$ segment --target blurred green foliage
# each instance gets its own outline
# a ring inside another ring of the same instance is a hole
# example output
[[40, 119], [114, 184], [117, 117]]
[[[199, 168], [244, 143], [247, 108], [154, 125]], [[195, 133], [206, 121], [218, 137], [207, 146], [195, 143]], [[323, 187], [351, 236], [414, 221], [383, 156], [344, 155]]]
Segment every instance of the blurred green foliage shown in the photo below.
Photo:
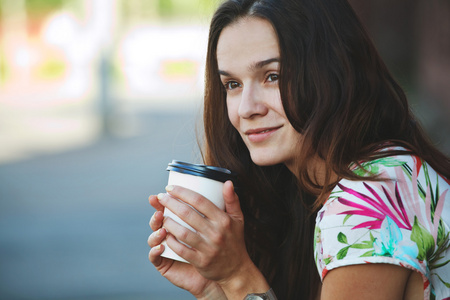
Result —
[[172, 61], [167, 61], [163, 62], [162, 69], [162, 74], [165, 76], [172, 78], [192, 78], [196, 74], [199, 67], [197, 62], [196, 61], [184, 60], [170, 60]]
[[[206, 17], [210, 16], [221, 0], [116, 0], [119, 8], [118, 12], [123, 18], [152, 19], [170, 19], [198, 17]], [[81, 0], [25, 0], [25, 6], [28, 17], [36, 19], [42, 18], [54, 11], [63, 8], [69, 8], [78, 7], [83, 4]], [[2, 1], [17, 1], [15, 0], [0, 0], [0, 20], [2, 17]]]
[[208, 0], [184, 1], [186, 0], [158, 0], [158, 12], [161, 17], [171, 17], [194, 16], [202, 16], [211, 14], [213, 10], [216, 6], [218, 1]]
[[174, 10], [172, 0], [158, 0], [157, 6], [158, 12], [160, 16], [170, 16]]
[[50, 12], [61, 8], [63, 4], [64, 0], [27, 0], [25, 1], [26, 5], [27, 13], [30, 17], [40, 17], [44, 16]]
[[[24, 3], [27, 16], [30, 18], [38, 19], [46, 16], [53, 11], [61, 9], [65, 3], [77, 1], [75, 0], [24, 0]], [[0, 0], [0, 19], [2, 18], [3, 12], [3, 1], [17, 1], [15, 0]]]
[[0, 85], [2, 85], [5, 81], [6, 83], [7, 78], [9, 74], [8, 73], [8, 67], [6, 63], [6, 60], [4, 56], [3, 51], [2, 52], [0, 48]]
[[39, 67], [37, 71], [37, 75], [39, 78], [48, 80], [55, 79], [62, 77], [66, 71], [67, 67], [66, 63], [64, 61], [55, 59], [49, 59], [42, 63]]
[[199, 21], [208, 20], [217, 6], [222, 0], [127, 0], [119, 0], [118, 3], [120, 17], [126, 22], [147, 22], [164, 21], [195, 20]]

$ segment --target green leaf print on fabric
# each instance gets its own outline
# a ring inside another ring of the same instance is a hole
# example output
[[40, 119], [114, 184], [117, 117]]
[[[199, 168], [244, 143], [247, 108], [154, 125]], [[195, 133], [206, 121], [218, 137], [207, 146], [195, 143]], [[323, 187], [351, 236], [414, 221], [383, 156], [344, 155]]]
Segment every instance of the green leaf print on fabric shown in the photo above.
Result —
[[353, 215], [350, 214], [346, 215], [343, 221], [343, 225], [344, 224], [348, 221], [347, 220]]
[[339, 233], [337, 238], [339, 242], [344, 244], [348, 244], [347, 238], [346, 235], [341, 232]]
[[429, 292], [430, 300], [441, 299], [448, 299], [450, 288], [450, 233], [448, 220], [450, 193], [450, 179], [444, 178], [423, 160], [416, 156], [407, 154], [383, 158], [368, 162], [353, 163], [350, 167], [354, 173], [363, 177], [368, 175], [379, 176], [377, 180], [372, 180], [356, 182], [349, 180], [341, 180], [329, 195], [327, 204], [317, 217], [324, 234], [319, 244], [316, 261], [320, 264], [319, 268], [322, 278], [333, 268], [350, 264], [359, 263], [391, 262], [400, 266], [418, 270], [427, 279], [424, 283], [424, 291]]
[[394, 157], [386, 157], [378, 159], [372, 161], [360, 163], [360, 166], [356, 166], [356, 167], [353, 171], [356, 175], [361, 176], [379, 174], [380, 165], [388, 167], [392, 167], [401, 166], [406, 163], [405, 162]]
[[373, 248], [373, 241], [364, 241], [364, 242], [356, 244], [351, 245], [352, 248], [363, 249], [368, 249]]
[[323, 260], [326, 265], [330, 263], [332, 261], [332, 257], [328, 257]]
[[450, 288], [450, 283], [445, 282], [441, 277], [442, 276], [437, 275], [440, 281], [448, 288]]
[[450, 232], [445, 233], [444, 224], [442, 220], [440, 220], [437, 239], [437, 248], [435, 252], [433, 254], [430, 260], [430, 268], [432, 269], [436, 269], [444, 266], [450, 263], [450, 260], [444, 261], [445, 262], [440, 261], [445, 257], [445, 252], [449, 249], [450, 243]]
[[370, 250], [372, 251], [369, 251], [365, 253], [362, 255], [359, 256], [361, 257], [370, 257], [374, 256], [374, 250]]
[[359, 257], [363, 257], [372, 256], [374, 252], [374, 245], [373, 245], [376, 240], [373, 236], [371, 232], [370, 235], [370, 240], [357, 242], [350, 244], [349, 245], [347, 237], [344, 233], [340, 232], [337, 237], [337, 240], [341, 243], [346, 245], [348, 245], [341, 249], [340, 249], [336, 255], [336, 257], [338, 260], [342, 259], [346, 257], [350, 248], [357, 249], [373, 249], [371, 250], [366, 252]]
[[347, 254], [350, 247], [351, 246], [348, 246], [343, 248], [337, 253], [336, 257], [339, 261], [340, 260], [346, 257]]
[[435, 246], [434, 238], [423, 226], [418, 223], [417, 216], [415, 216], [411, 234], [411, 240], [416, 243], [419, 251], [417, 258], [422, 261], [427, 259], [434, 252]]

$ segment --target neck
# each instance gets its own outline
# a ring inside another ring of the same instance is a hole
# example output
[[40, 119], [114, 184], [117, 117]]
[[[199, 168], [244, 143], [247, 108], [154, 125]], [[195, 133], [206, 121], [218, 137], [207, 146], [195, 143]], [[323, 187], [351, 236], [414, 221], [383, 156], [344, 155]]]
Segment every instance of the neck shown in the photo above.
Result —
[[[300, 176], [301, 171], [300, 168], [305, 167], [307, 168], [307, 172], [309, 177], [312, 181], [313, 184], [320, 186], [324, 186], [338, 179], [338, 177], [332, 170], [329, 176], [331, 177], [327, 179], [327, 166], [324, 160], [316, 156], [311, 159], [305, 164], [301, 164], [295, 161], [290, 161], [292, 162], [285, 163], [286, 166], [290, 171], [296, 177], [299, 182], [302, 180]], [[317, 195], [323, 192], [320, 190], [310, 191]]]

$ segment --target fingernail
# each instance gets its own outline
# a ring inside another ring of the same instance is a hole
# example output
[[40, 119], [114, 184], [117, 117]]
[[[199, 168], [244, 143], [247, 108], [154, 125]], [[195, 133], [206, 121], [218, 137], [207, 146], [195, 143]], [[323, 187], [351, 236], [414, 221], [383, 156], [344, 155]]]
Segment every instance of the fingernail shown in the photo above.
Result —
[[164, 229], [162, 228], [160, 228], [157, 232], [157, 236], [160, 237], [161, 237]]
[[167, 185], [169, 186], [166, 186], [165, 190], [168, 192], [172, 191], [174, 187], [171, 185]]
[[159, 201], [163, 200], [164, 196], [164, 193], [159, 193], [157, 196], [157, 197]]
[[153, 248], [157, 250], [155, 251], [160, 251], [161, 249], [161, 244], [158, 245]]
[[229, 180], [232, 186], [233, 190], [235, 189], [234, 186], [234, 185], [233, 181]]

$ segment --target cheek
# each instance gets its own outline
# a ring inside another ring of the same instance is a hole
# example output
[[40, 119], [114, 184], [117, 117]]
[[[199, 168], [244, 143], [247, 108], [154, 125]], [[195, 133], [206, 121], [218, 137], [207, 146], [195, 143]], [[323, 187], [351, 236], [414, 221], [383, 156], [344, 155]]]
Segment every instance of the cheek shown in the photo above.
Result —
[[281, 99], [280, 93], [278, 88], [271, 91], [269, 96], [268, 99], [271, 99], [271, 103], [270, 105], [273, 110], [278, 114], [286, 118], [286, 116]]
[[237, 101], [231, 101], [227, 100], [227, 105], [228, 117], [232, 125], [239, 131], [239, 123], [238, 106], [236, 102]]

